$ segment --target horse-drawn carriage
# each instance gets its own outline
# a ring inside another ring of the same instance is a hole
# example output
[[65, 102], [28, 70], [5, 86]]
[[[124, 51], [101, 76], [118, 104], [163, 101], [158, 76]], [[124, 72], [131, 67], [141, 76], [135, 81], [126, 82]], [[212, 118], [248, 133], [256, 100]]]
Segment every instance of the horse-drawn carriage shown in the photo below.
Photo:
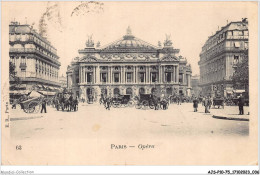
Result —
[[131, 95], [119, 95], [117, 96], [112, 98], [111, 103], [112, 101], [112, 105], [114, 108], [118, 108], [122, 106], [127, 107], [127, 106], [132, 107], [134, 106], [134, 102], [131, 98]]
[[138, 109], [149, 109], [147, 108], [153, 109], [164, 108], [168, 108], [168, 106], [169, 104], [167, 99], [160, 99], [160, 97], [158, 97], [152, 94], [140, 94], [140, 98], [138, 97], [136, 97], [137, 102], [135, 106]]
[[222, 106], [224, 110], [224, 100], [225, 102], [224, 98], [220, 97], [217, 97], [213, 99], [213, 105], [215, 109], [215, 106], [218, 106], [219, 109], [221, 105]]
[[34, 97], [36, 98], [32, 98], [21, 102], [20, 105], [22, 110], [24, 110], [24, 112], [29, 113], [38, 113], [40, 109], [42, 102], [42, 98], [40, 97]]
[[55, 104], [55, 108], [59, 111], [60, 110], [64, 111], [65, 110], [70, 111], [74, 110], [75, 112], [78, 108], [78, 102], [77, 98], [73, 98], [72, 95], [72, 93], [67, 92], [63, 92], [61, 93], [57, 93], [54, 98], [53, 101], [54, 101], [53, 103]]

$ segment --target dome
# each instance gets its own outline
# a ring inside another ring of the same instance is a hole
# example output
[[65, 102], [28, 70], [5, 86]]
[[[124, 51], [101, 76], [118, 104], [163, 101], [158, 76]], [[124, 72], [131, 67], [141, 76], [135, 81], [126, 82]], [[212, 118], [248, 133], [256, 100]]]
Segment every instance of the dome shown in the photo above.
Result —
[[103, 48], [104, 50], [117, 49], [149, 49], [149, 50], [152, 49], [152, 50], [156, 49], [156, 46], [154, 46], [142, 40], [137, 38], [131, 33], [131, 30], [128, 26], [127, 33], [127, 34], [123, 36], [124, 37], [114, 42]]

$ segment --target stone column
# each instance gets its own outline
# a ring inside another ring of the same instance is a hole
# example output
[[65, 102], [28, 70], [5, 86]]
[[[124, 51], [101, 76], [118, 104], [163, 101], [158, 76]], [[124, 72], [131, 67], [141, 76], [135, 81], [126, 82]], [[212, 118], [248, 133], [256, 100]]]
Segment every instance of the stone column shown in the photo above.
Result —
[[113, 82], [111, 80], [111, 67], [112, 66], [108, 67], [108, 75], [109, 83]]
[[176, 69], [176, 81], [179, 85], [179, 66], [177, 64]]
[[173, 81], [175, 84], [176, 80], [176, 66], [174, 66], [173, 69]]
[[182, 74], [183, 78], [183, 84], [187, 84], [185, 82], [186, 79], [185, 78], [185, 73]]
[[120, 69], [120, 84], [124, 83], [123, 82], [123, 66], [121, 66]]
[[79, 70], [79, 83], [82, 83], [82, 67], [80, 65]]
[[161, 66], [159, 66], [158, 71], [159, 69], [158, 74], [158, 80], [157, 80], [160, 84], [161, 80], [161, 74], [162, 70], [161, 72]]
[[108, 65], [108, 69], [107, 67], [108, 71], [107, 72], [108, 83], [110, 83], [110, 67]]
[[148, 66], [144, 67], [147, 69], [145, 69], [146, 75], [146, 79], [145, 83], [147, 84], [149, 82], [149, 78], [148, 71], [149, 67]]
[[97, 66], [96, 69], [96, 83], [99, 84], [100, 84], [100, 66]]
[[148, 83], [150, 83], [150, 66], [148, 66]]
[[133, 83], [136, 83], [136, 66], [134, 66], [133, 69], [134, 70], [133, 75], [134, 76], [133, 79]]

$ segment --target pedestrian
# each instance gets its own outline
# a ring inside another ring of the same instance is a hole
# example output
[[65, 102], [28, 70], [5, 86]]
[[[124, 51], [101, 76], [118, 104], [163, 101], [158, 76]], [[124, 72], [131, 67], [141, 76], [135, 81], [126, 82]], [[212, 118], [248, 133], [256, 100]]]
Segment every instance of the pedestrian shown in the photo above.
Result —
[[208, 103], [209, 102], [208, 106], [210, 110], [212, 104], [212, 100], [210, 96], [209, 95], [208, 101], [209, 99]]
[[43, 111], [43, 109], [46, 114], [47, 112], [46, 107], [46, 103], [47, 103], [45, 98], [44, 97], [42, 101], [42, 105], [41, 114]]
[[209, 110], [209, 99], [207, 98], [206, 97], [204, 103], [205, 109], [205, 113], [210, 113]]
[[107, 98], [107, 110], [110, 110], [111, 105], [111, 101], [110, 98]]
[[17, 100], [15, 99], [14, 98], [12, 105], [12, 109], [16, 109]]
[[179, 105], [181, 105], [183, 100], [183, 98], [182, 93], [179, 98]]
[[202, 97], [202, 106], [205, 106], [205, 97]]
[[238, 101], [239, 111], [239, 115], [244, 115], [244, 109], [243, 109], [245, 101], [243, 95], [242, 97], [242, 93], [241, 96], [240, 96]]
[[194, 112], [197, 112], [198, 105], [198, 101], [196, 97], [195, 98], [193, 101]]
[[176, 99], [177, 101], [178, 106], [180, 103], [180, 97], [178, 95]]
[[78, 97], [76, 97], [73, 103], [74, 103], [74, 111], [77, 111], [78, 109]]

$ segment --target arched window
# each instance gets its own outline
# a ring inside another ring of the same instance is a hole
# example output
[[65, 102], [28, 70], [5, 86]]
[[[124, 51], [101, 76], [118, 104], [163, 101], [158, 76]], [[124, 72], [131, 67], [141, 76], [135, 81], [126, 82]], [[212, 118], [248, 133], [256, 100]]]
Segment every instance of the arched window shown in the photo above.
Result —
[[171, 87], [166, 89], [166, 94], [169, 95], [167, 96], [172, 95], [172, 88]]
[[132, 89], [131, 88], [127, 88], [126, 90], [126, 94], [129, 95], [133, 96], [132, 95]]
[[120, 90], [117, 88], [115, 88], [114, 91], [114, 96], [117, 95], [121, 94], [120, 93]]
[[157, 89], [156, 88], [152, 88], [151, 91], [152, 95], [153, 94], [157, 93]]
[[144, 88], [140, 88], [139, 90], [139, 94], [144, 94], [145, 93], [145, 89]]

